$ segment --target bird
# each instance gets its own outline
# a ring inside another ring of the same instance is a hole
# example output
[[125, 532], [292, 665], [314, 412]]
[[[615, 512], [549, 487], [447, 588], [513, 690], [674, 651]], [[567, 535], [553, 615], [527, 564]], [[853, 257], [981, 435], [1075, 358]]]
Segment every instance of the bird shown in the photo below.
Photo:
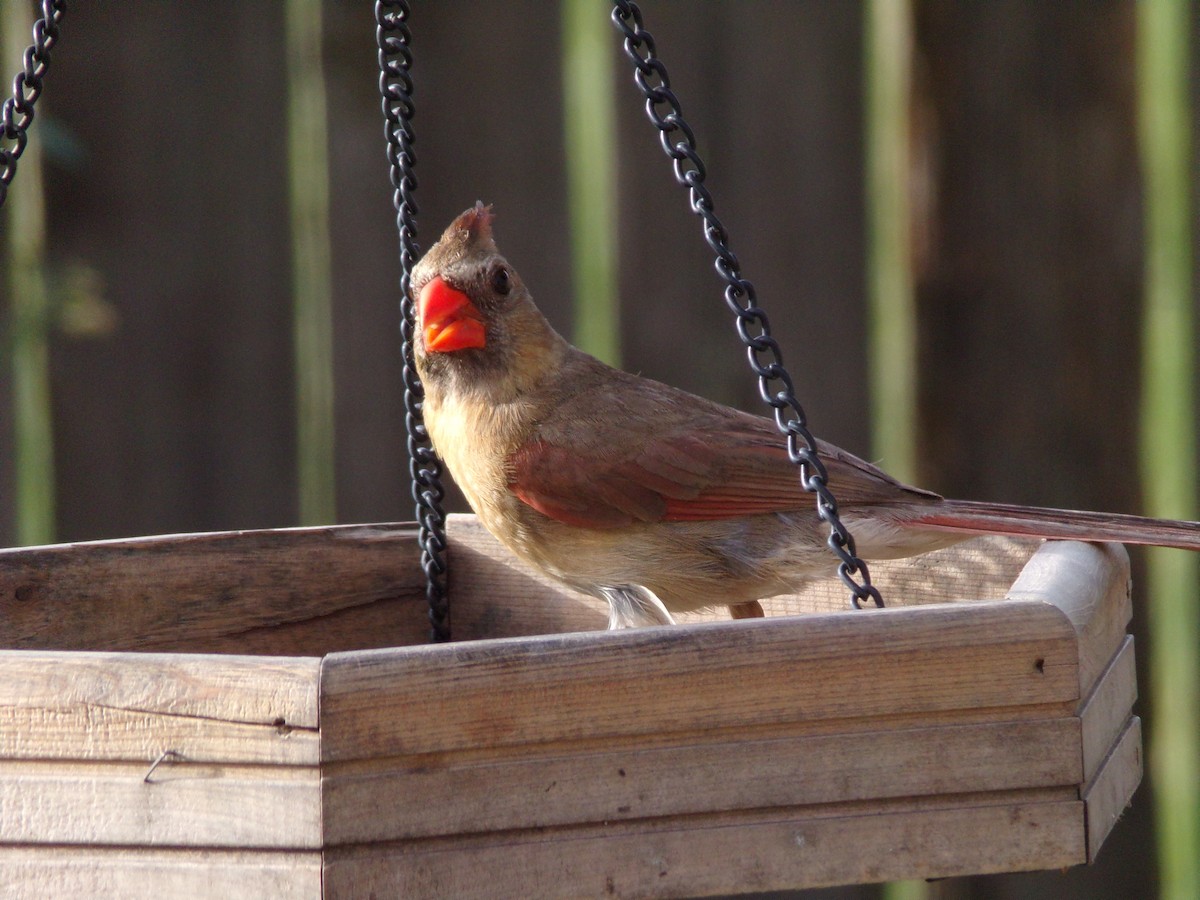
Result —
[[[793, 591], [833, 570], [823, 525], [775, 422], [609, 366], [568, 343], [539, 311], [525, 282], [495, 246], [492, 209], [478, 202], [453, 221], [413, 268], [409, 282], [414, 311], [413, 360], [423, 388], [422, 417], [430, 442], [482, 524], [517, 557], [569, 588], [608, 602], [610, 628], [673, 624], [679, 612], [727, 605], [734, 619], [762, 616], [761, 600]], [[951, 499], [898, 481], [871, 463], [828, 443], [816, 441], [840, 515], [863, 560], [901, 558], [923, 554], [981, 534], [1152, 544], [1200, 551], [1200, 523]]]

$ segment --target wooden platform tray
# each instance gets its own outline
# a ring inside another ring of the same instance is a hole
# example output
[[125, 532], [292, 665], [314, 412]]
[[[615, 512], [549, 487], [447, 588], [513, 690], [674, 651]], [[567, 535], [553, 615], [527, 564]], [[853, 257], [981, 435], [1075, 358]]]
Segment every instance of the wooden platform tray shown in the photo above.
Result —
[[562, 593], [508, 557], [469, 517], [451, 517], [451, 595], [457, 643], [426, 646], [422, 586], [412, 526], [382, 525], [168, 537], [0, 551], [0, 647], [0, 704], [0, 895], [160, 897], [680, 897], [986, 872], [1058, 868], [1091, 861], [1141, 778], [1126, 554], [1120, 546], [980, 540], [919, 560], [874, 567], [889, 603], [935, 602], [851, 613], [835, 580], [800, 597], [771, 602], [770, 618], [604, 633], [605, 610], [589, 599]]

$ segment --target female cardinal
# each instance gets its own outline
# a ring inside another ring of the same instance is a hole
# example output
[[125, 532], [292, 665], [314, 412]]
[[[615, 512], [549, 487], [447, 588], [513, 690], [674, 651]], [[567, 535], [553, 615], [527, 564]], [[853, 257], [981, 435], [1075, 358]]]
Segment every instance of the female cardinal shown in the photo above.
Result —
[[[417, 307], [415, 362], [424, 386], [424, 420], [433, 445], [483, 524], [517, 556], [572, 588], [608, 600], [611, 627], [672, 623], [671, 613], [725, 604], [738, 616], [762, 615], [756, 600], [788, 592], [833, 569], [824, 527], [773, 422], [607, 366], [566, 342], [541, 315], [522, 280], [498, 251], [492, 236], [490, 209], [479, 204], [459, 215], [414, 269], [411, 286]], [[843, 520], [854, 535], [858, 554], [864, 559], [905, 557], [934, 550], [981, 533], [1131, 542], [1200, 549], [1200, 524], [953, 500], [900, 483], [869, 463], [823, 442], [818, 448]]]

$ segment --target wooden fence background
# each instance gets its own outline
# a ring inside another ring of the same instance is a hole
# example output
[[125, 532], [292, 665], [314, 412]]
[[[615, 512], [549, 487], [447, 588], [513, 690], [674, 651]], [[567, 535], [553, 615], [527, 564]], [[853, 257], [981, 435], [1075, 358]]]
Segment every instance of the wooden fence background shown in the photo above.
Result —
[[[35, 128], [45, 149], [51, 274], [92, 273], [114, 323], [86, 337], [54, 333], [51, 361], [60, 540], [295, 524], [297, 514], [284, 115], [286, 90], [281, 3], [78, 3], [68, 12]], [[1137, 512], [1135, 455], [1143, 248], [1136, 132], [1133, 2], [917, 2], [913, 188], [920, 364], [921, 484], [950, 495]], [[857, 452], [869, 453], [865, 343], [862, 10], [856, 3], [648, 0], [643, 9], [707, 161], [717, 210], [767, 310], [817, 434]], [[557, 7], [542, 1], [414, 4], [421, 241], [427, 246], [455, 214], [478, 199], [495, 204], [499, 242], [551, 319], [567, 334], [571, 327]], [[333, 243], [338, 521], [409, 519], [398, 338], [397, 246], [384, 154], [370, 3], [330, 0], [325, 5]], [[751, 410], [759, 403], [698, 226], [672, 177], [623, 61], [618, 60], [618, 156], [624, 367]], [[936, 888], [943, 897], [1151, 897], [1156, 885], [1150, 790], [1144, 787], [1092, 870], [955, 881]], [[11, 453], [0, 456], [0, 544], [12, 544]], [[8, 365], [0, 369], [0, 449], [12, 446]], [[822, 896], [872, 896], [867, 889], [824, 892]]]

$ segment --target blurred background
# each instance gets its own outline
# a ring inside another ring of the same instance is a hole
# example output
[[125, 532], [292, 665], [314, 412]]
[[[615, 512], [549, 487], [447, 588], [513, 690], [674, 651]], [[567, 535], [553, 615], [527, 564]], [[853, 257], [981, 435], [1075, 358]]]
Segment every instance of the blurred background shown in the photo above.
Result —
[[[767, 2], [763, 0], [647, 0], [642, 8], [706, 163], [716, 211], [766, 311], [815, 433], [924, 486], [953, 496], [1197, 518], [1192, 118], [1195, 107], [1194, 6], [1173, 0]], [[73, 5], [64, 20], [31, 137], [3, 214], [5, 313], [0, 352], [0, 546], [178, 532], [411, 519], [400, 378], [398, 245], [384, 147], [371, 3], [345, 1], [130, 3]], [[648, 121], [604, 2], [467, 1], [413, 4], [420, 243], [427, 247], [456, 214], [479, 199], [495, 205], [497, 239], [556, 328], [623, 367], [750, 410], [762, 409], [703, 237]], [[1200, 896], [1200, 811], [1196, 656], [1200, 595], [1195, 558], [1133, 551], [1137, 640], [1150, 774], [1091, 869], [815, 892], [820, 897], [1107, 898]], [[2, 0], [6, 80], [29, 42], [32, 4]]]

